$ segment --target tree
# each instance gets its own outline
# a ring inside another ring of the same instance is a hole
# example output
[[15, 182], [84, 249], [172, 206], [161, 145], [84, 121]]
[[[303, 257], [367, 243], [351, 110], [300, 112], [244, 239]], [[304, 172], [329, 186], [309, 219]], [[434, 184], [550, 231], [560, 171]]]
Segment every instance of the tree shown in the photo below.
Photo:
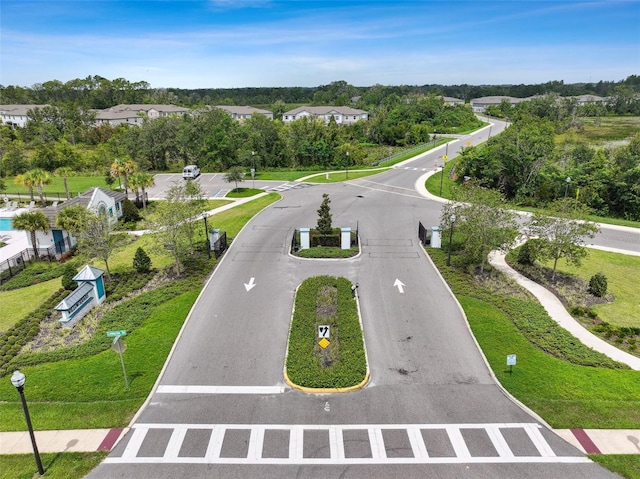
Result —
[[111, 165], [110, 170], [112, 176], [118, 178], [122, 177], [123, 181], [123, 185], [125, 189], [125, 194], [128, 194], [128, 179], [129, 175], [133, 173], [137, 170], [137, 166], [134, 162], [130, 160], [116, 159]]
[[37, 189], [39, 194], [42, 207], [46, 206], [43, 190], [44, 185], [51, 183], [51, 176], [48, 172], [38, 168], [36, 169], [30, 170], [27, 174], [31, 179]]
[[31, 242], [36, 260], [39, 260], [36, 232], [41, 231], [45, 233], [49, 231], [50, 227], [47, 217], [40, 211], [34, 211], [30, 212], [26, 212], [18, 215], [13, 218], [13, 228], [17, 230], [26, 231], [30, 234]]
[[325, 193], [323, 196], [323, 200], [320, 207], [317, 211], [318, 214], [317, 227], [318, 232], [322, 235], [328, 235], [332, 233], [332, 216], [330, 210], [330, 200], [329, 195]]
[[73, 170], [69, 167], [61, 167], [56, 170], [57, 175], [62, 177], [65, 189], [66, 197], [68, 201], [71, 198], [70, 195], [67, 178], [73, 173]]
[[565, 258], [568, 263], [580, 267], [581, 260], [587, 256], [588, 252], [585, 246], [585, 238], [593, 238], [599, 230], [595, 224], [584, 220], [588, 213], [587, 208], [579, 204], [574, 200], [570, 198], [556, 201], [550, 205], [545, 214], [536, 212], [527, 226], [529, 233], [540, 238], [538, 258], [553, 260], [552, 280], [554, 280], [557, 267], [557, 263], [560, 258]]
[[92, 213], [85, 207], [81, 205], [74, 205], [65, 207], [57, 214], [55, 222], [57, 227], [70, 232], [74, 237], [79, 238], [86, 225], [90, 220]]
[[199, 183], [188, 181], [190, 182], [173, 186], [168, 190], [165, 201], [158, 202], [154, 213], [149, 220], [152, 227], [156, 232], [153, 236], [157, 250], [170, 253], [174, 257], [176, 273], [181, 274], [183, 261], [193, 249], [193, 238], [195, 234], [196, 223], [202, 210], [201, 204], [203, 193]]
[[463, 264], [470, 266], [479, 266], [482, 274], [489, 253], [495, 249], [506, 250], [513, 246], [519, 233], [516, 214], [504, 207], [503, 199], [499, 192], [487, 189], [472, 184], [458, 187], [453, 189], [455, 202], [449, 202], [443, 207], [440, 222], [442, 231], [455, 228], [456, 236], [462, 240], [463, 248], [460, 257]]
[[233, 167], [224, 177], [225, 181], [229, 183], [235, 182], [235, 190], [238, 191], [238, 182], [244, 181], [245, 174], [242, 168], [238, 167]]
[[136, 172], [131, 175], [130, 180], [131, 187], [136, 190], [136, 198], [138, 198], [138, 190], [141, 190], [142, 194], [142, 199], [143, 209], [147, 210], [146, 209], [146, 188], [149, 188], [155, 185], [153, 176], [149, 173], [140, 172]]
[[151, 268], [151, 260], [142, 247], [138, 247], [134, 255], [133, 262], [133, 267], [136, 271], [140, 273], [149, 272]]
[[95, 215], [90, 213], [88, 221], [78, 237], [80, 250], [90, 257], [96, 257], [100, 259], [104, 262], [108, 279], [111, 278], [109, 266], [108, 262], [111, 255], [120, 243], [122, 236], [113, 234], [109, 225], [108, 217], [104, 214]]
[[24, 173], [16, 176], [14, 180], [15, 183], [26, 187], [30, 190], [29, 191], [31, 201], [34, 201], [34, 194], [33, 189], [35, 184], [32, 178], [28, 173]]

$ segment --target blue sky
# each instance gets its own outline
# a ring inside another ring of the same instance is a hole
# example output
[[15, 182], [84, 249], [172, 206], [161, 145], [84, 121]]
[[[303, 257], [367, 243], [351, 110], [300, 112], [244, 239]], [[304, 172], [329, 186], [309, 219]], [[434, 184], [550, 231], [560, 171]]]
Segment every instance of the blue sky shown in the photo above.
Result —
[[97, 0], [2, 0], [0, 7], [0, 84], [27, 86], [55, 79], [63, 82], [92, 75], [148, 82], [154, 87], [200, 88], [317, 86], [341, 79], [356, 86], [385, 85], [542, 83], [553, 80], [573, 82], [619, 81], [632, 74], [640, 74], [640, 1], [530, 1], [397, 1], [211, 0], [207, 1]]

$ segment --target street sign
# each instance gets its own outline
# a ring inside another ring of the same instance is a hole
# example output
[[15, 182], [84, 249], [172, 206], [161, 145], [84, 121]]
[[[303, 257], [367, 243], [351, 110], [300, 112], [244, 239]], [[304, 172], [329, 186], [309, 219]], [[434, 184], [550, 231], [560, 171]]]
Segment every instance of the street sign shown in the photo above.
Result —
[[444, 156], [442, 157], [445, 163], [448, 159], [448, 155], [444, 154], [446, 155], [442, 155]]
[[330, 342], [330, 341], [325, 338], [323, 338], [317, 343], [324, 349], [329, 346]]
[[119, 330], [117, 331], [107, 331], [107, 333], [106, 333], [108, 337], [117, 337], [124, 336], [128, 333], [124, 330]]
[[514, 354], [510, 354], [508, 355], [507, 356], [507, 365], [510, 366], [516, 365], [516, 355]]
[[113, 341], [111, 347], [112, 350], [119, 353], [126, 351], [127, 347], [126, 343], [119, 337], [115, 337]]
[[326, 325], [319, 325], [318, 328], [318, 338], [330, 338], [330, 326]]

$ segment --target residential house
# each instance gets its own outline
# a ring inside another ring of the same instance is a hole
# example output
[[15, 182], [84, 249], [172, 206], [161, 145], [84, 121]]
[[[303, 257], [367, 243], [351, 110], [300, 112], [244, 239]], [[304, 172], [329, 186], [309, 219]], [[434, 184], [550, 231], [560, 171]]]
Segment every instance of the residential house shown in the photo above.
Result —
[[270, 111], [249, 106], [237, 106], [221, 105], [217, 105], [211, 108], [217, 108], [223, 110], [229, 114], [234, 120], [240, 121], [245, 120], [250, 118], [254, 115], [263, 115], [269, 119], [273, 120], [273, 113]]
[[444, 96], [443, 98], [442, 96], [443, 103], [450, 106], [463, 105], [465, 104], [465, 101], [457, 98]]
[[42, 108], [50, 105], [23, 104], [25, 105], [0, 105], [0, 119], [2, 124], [14, 127], [24, 127], [28, 120], [28, 111], [37, 108]]
[[338, 124], [353, 124], [360, 120], [368, 120], [368, 112], [350, 107], [342, 106], [302, 106], [286, 112], [283, 115], [283, 122], [287, 124], [304, 117], [310, 117], [323, 120], [328, 124], [332, 116]]
[[104, 110], [95, 110], [96, 114], [95, 125], [108, 124], [113, 125], [128, 124], [141, 125], [145, 116], [150, 120], [173, 115], [182, 115], [190, 113], [190, 109], [173, 105], [143, 104], [120, 104]]
[[529, 99], [522, 98], [518, 98], [507, 96], [488, 96], [470, 100], [471, 106], [473, 111], [479, 113], [485, 112], [488, 107], [493, 106], [499, 106], [503, 100], [508, 100], [512, 106], [523, 101], [527, 101]]
[[60, 255], [77, 244], [77, 240], [68, 232], [57, 227], [56, 224], [56, 218], [59, 212], [66, 207], [80, 204], [96, 214], [104, 214], [112, 227], [123, 215], [122, 201], [126, 198], [126, 193], [95, 187], [75, 197], [61, 203], [43, 208], [42, 211], [48, 219], [50, 227], [49, 231], [45, 233], [41, 232], [37, 232], [36, 237], [39, 249], [46, 249], [54, 247], [56, 255]]

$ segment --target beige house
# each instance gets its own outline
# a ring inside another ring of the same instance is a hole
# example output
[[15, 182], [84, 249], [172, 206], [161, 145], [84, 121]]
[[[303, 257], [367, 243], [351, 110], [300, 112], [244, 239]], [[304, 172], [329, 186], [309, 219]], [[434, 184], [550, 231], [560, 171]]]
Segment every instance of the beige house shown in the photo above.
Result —
[[2, 124], [14, 127], [24, 127], [28, 120], [28, 111], [37, 108], [42, 108], [50, 105], [23, 104], [25, 105], [0, 105], [0, 119]]
[[104, 110], [95, 110], [96, 114], [95, 122], [96, 126], [104, 124], [116, 125], [124, 124], [141, 125], [145, 116], [151, 120], [172, 115], [182, 115], [190, 113], [190, 109], [173, 105], [141, 104], [121, 104]]
[[234, 120], [240, 121], [248, 119], [256, 115], [262, 115], [272, 120], [273, 118], [273, 113], [270, 111], [249, 106], [235, 106], [221, 105], [217, 105], [211, 108], [215, 108], [223, 110], [229, 114]]
[[350, 107], [342, 106], [302, 106], [286, 112], [283, 115], [283, 122], [286, 124], [305, 117], [310, 117], [323, 120], [328, 124], [332, 116], [338, 124], [353, 124], [360, 120], [368, 120], [368, 112]]

